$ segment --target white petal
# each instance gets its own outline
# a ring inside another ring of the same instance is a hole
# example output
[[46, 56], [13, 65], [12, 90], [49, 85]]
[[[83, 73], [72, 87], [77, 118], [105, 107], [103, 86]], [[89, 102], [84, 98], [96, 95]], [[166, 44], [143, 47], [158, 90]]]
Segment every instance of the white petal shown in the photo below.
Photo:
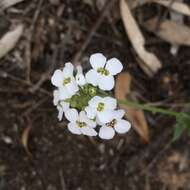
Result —
[[121, 72], [123, 68], [123, 66], [121, 62], [117, 59], [116, 58], [112, 58], [108, 60], [106, 64], [106, 67], [105, 68], [109, 71], [111, 75], [115, 75]]
[[104, 99], [102, 97], [98, 96], [94, 96], [88, 103], [90, 107], [96, 108], [98, 104], [98, 103], [103, 102]]
[[60, 99], [59, 96], [59, 91], [58, 90], [54, 90], [53, 93], [53, 104], [56, 105], [57, 105]]
[[95, 118], [96, 114], [96, 113], [95, 109], [92, 108], [88, 106], [88, 107], [85, 108], [85, 110], [87, 114], [88, 118], [93, 119]]
[[97, 86], [99, 78], [99, 76], [97, 72], [94, 70], [92, 69], [88, 71], [85, 76], [87, 83], [89, 83], [95, 86]]
[[97, 125], [101, 126], [105, 124], [101, 122], [98, 117], [96, 117], [96, 121]]
[[117, 119], [118, 120], [122, 118], [124, 116], [125, 112], [123, 109], [119, 109], [121, 110], [114, 110], [113, 113], [113, 118]]
[[86, 80], [83, 74], [77, 74], [76, 77], [76, 81], [78, 85], [82, 86], [86, 84]]
[[85, 122], [85, 121], [87, 117], [86, 113], [84, 112], [86, 111], [81, 111], [79, 114], [79, 121], [81, 122]]
[[102, 74], [99, 78], [98, 83], [99, 88], [103, 90], [112, 90], [114, 86], [115, 83], [114, 78], [114, 77], [110, 75], [111, 76], [102, 76]]
[[65, 67], [63, 68], [63, 72], [64, 78], [66, 78], [72, 76], [73, 76], [73, 72], [74, 68], [72, 64], [69, 62], [67, 63], [65, 63]]
[[109, 97], [105, 97], [104, 100], [106, 108], [107, 109], [113, 110], [116, 109], [117, 105], [117, 100], [115, 98]]
[[76, 122], [77, 121], [79, 117], [78, 113], [76, 109], [68, 109], [65, 113], [65, 115], [66, 119], [72, 122]]
[[66, 64], [65, 62], [65, 67], [69, 68], [72, 72], [74, 69], [74, 67], [72, 63], [71, 62], [67, 62]]
[[79, 114], [79, 121], [81, 122], [85, 122], [89, 127], [94, 128], [96, 127], [96, 122], [95, 122], [87, 117], [87, 113], [86, 115], [85, 111], [81, 111]]
[[79, 89], [79, 88], [76, 82], [74, 81], [72, 81], [66, 85], [66, 89], [68, 90], [69, 94], [71, 94], [73, 96]]
[[70, 98], [71, 98], [72, 95], [71, 95], [65, 87], [63, 87], [59, 89], [59, 94], [60, 100], [64, 100]]
[[68, 102], [61, 101], [60, 104], [64, 112], [68, 110], [70, 105]]
[[115, 134], [115, 130], [113, 128], [105, 126], [102, 126], [99, 131], [99, 136], [100, 138], [108, 140], [108, 139], [112, 139], [113, 138]]
[[90, 63], [93, 69], [98, 70], [96, 69], [100, 68], [104, 67], [106, 62], [106, 58], [103, 54], [99, 53], [94, 53], [96, 54], [92, 54], [90, 57]]
[[51, 78], [51, 82], [54, 86], [59, 87], [63, 86], [63, 75], [62, 71], [58, 69], [59, 70], [56, 70]]
[[115, 126], [114, 127], [117, 132], [121, 134], [124, 133], [128, 132], [131, 127], [130, 121], [129, 123], [128, 121], [121, 119], [123, 120], [117, 120], [117, 122]]
[[92, 128], [95, 128], [97, 124], [96, 123], [95, 121], [88, 119], [90, 120], [86, 121], [87, 125]]
[[58, 120], [61, 121], [63, 116], [64, 111], [61, 106], [58, 105], [57, 107], [58, 111]]
[[79, 135], [82, 134], [80, 128], [76, 126], [78, 125], [75, 123], [69, 123], [68, 126], [68, 128], [71, 133]]
[[98, 111], [97, 116], [100, 122], [105, 124], [106, 123], [111, 122], [113, 120], [113, 116], [112, 111], [108, 110], [100, 112], [99, 113]]
[[82, 134], [89, 136], [96, 136], [97, 134], [97, 133], [93, 128], [87, 127], [82, 127], [81, 130]]

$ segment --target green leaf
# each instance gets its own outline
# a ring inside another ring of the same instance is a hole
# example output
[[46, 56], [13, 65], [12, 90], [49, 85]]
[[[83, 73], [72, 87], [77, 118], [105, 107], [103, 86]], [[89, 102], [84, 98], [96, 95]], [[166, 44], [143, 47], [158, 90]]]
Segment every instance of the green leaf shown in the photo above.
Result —
[[183, 125], [181, 125], [178, 123], [176, 123], [174, 131], [174, 133], [172, 141], [174, 141], [178, 140], [181, 136], [185, 129]]
[[182, 134], [186, 129], [188, 133], [189, 136], [190, 134], [190, 115], [185, 113], [182, 113], [177, 116], [179, 117], [176, 117], [176, 123], [174, 132], [173, 141], [175, 141], [180, 138]]

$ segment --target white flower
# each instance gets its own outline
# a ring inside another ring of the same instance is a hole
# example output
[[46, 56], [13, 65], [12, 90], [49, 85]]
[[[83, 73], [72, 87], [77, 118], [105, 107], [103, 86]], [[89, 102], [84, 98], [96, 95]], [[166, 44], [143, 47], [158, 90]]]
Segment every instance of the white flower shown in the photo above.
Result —
[[121, 118], [123, 117], [125, 113], [124, 110], [116, 110], [111, 113], [113, 114], [112, 116], [113, 118], [111, 122], [107, 123], [100, 128], [99, 133], [99, 137], [103, 139], [112, 139], [114, 137], [115, 133], [115, 131], [120, 134], [124, 134], [124, 133], [128, 132], [131, 127], [131, 126], [130, 122], [127, 121]]
[[81, 66], [77, 66], [77, 73], [75, 79], [76, 77], [76, 81], [79, 86], [82, 86], [86, 84], [86, 80], [82, 70], [82, 67]]
[[97, 132], [93, 129], [96, 127], [96, 123], [88, 118], [84, 111], [82, 111], [78, 114], [77, 110], [75, 109], [70, 109], [65, 112], [65, 117], [71, 122], [68, 124], [68, 128], [71, 133], [80, 135], [81, 134], [89, 136], [96, 136], [97, 134]]
[[73, 69], [74, 69], [72, 64], [70, 63], [66, 63], [64, 68], [62, 69], [64, 70], [59, 70], [59, 69], [55, 71], [51, 79], [52, 84], [57, 87], [59, 88], [60, 92], [59, 97], [60, 95], [60, 99], [65, 99], [69, 98], [75, 94], [79, 89], [77, 84], [73, 75]]
[[65, 100], [60, 100], [59, 91], [60, 90], [54, 90], [53, 93], [53, 104], [57, 107], [58, 113], [58, 117], [59, 121], [61, 121], [63, 116], [63, 113], [67, 110], [68, 110], [70, 105], [69, 103], [64, 101]]
[[68, 109], [69, 111], [69, 105], [70, 107], [69, 103], [63, 101], [59, 101], [61, 102], [57, 105], [58, 115], [58, 120], [61, 121], [63, 117], [63, 113], [67, 111]]
[[98, 86], [100, 89], [105, 90], [109, 90], [113, 89], [115, 83], [114, 78], [113, 76], [121, 72], [123, 68], [122, 64], [121, 63], [118, 59], [114, 58], [108, 59], [110, 60], [106, 61], [106, 57], [104, 55], [100, 53], [96, 53], [96, 54], [91, 55], [90, 59], [90, 63], [93, 69], [92, 69], [86, 73], [86, 78], [87, 82], [95, 86]]
[[94, 119], [96, 116], [97, 121], [104, 124], [110, 122], [112, 119], [112, 112], [115, 108], [116, 110], [117, 103], [116, 99], [109, 97], [105, 97], [103, 98], [98, 96], [94, 96], [88, 103], [88, 105], [85, 109], [86, 112], [88, 117], [92, 119]]

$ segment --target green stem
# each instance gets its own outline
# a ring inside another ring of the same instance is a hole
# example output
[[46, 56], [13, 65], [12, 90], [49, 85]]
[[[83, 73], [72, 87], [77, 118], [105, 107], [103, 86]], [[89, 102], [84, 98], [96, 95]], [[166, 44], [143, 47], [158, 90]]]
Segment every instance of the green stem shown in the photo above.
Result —
[[173, 116], [175, 117], [179, 116], [180, 113], [173, 111], [161, 108], [150, 106], [143, 104], [142, 104], [128, 100], [119, 100], [117, 101], [121, 104], [127, 105], [131, 107], [143, 110], [148, 111], [155, 113], [161, 113], [167, 115]]

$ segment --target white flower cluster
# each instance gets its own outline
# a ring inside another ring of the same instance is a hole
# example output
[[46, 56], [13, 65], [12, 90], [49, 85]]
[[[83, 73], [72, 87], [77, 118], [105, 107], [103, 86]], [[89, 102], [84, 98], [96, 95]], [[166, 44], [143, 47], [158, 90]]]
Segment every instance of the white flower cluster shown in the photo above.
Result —
[[[90, 62], [92, 69], [88, 71], [85, 76], [83, 73], [82, 67], [78, 66], [75, 71], [72, 63], [66, 63], [64, 68], [56, 70], [53, 75], [51, 79], [52, 84], [58, 88], [53, 92], [54, 97], [53, 102], [57, 108], [58, 112], [58, 119], [61, 121], [64, 113], [66, 118], [69, 122], [68, 129], [71, 133], [80, 135], [81, 134], [89, 136], [94, 136], [98, 135], [101, 139], [112, 139], [116, 132], [122, 134], [128, 132], [131, 126], [129, 122], [123, 119], [122, 119], [125, 113], [124, 110], [117, 110], [117, 100], [109, 95], [106, 91], [109, 91], [113, 89], [115, 84], [114, 76], [122, 71], [123, 67], [120, 61], [116, 58], [112, 58], [107, 61], [105, 56], [100, 53], [96, 53], [90, 56]], [[99, 129], [97, 133], [97, 128]]]

